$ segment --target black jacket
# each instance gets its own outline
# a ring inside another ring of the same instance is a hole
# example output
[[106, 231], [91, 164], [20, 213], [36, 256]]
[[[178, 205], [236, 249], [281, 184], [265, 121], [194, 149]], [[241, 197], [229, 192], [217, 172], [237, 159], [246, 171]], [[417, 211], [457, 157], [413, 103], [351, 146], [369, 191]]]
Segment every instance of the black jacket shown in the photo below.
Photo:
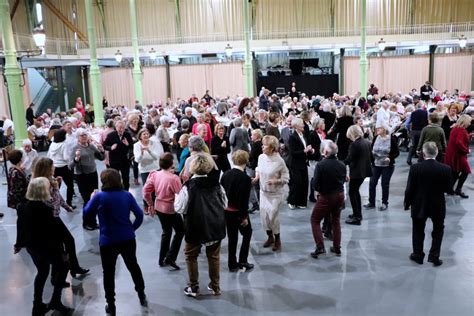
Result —
[[228, 201], [228, 206], [234, 208], [238, 209], [238, 216], [242, 221], [248, 217], [248, 207], [251, 188], [251, 180], [249, 176], [244, 172], [238, 169], [234, 168], [224, 173], [221, 179], [221, 184], [225, 189]]
[[[304, 151], [305, 147], [301, 140], [296, 130], [290, 135], [288, 143], [289, 151], [288, 161], [290, 168], [295, 169], [307, 169], [307, 155]], [[310, 143], [305, 139], [307, 146]]]
[[[389, 166], [393, 166], [395, 163], [395, 159], [399, 156], [400, 152], [399, 149], [398, 142], [397, 138], [393, 135], [391, 135], [391, 140], [389, 156], [390, 161]], [[371, 147], [373, 149], [375, 142], [378, 136], [377, 134], [373, 139]], [[374, 163], [374, 158], [371, 150], [371, 161], [373, 165]]]
[[[222, 140], [219, 136], [214, 136], [211, 141], [211, 155], [216, 155], [218, 156], [216, 160], [215, 161], [217, 166], [219, 170], [226, 171], [230, 169], [231, 167], [229, 161], [226, 154], [230, 153], [231, 146], [229, 140], [227, 136], [224, 136]], [[225, 141], [226, 143], [226, 147], [222, 147], [222, 143]]]
[[257, 141], [252, 143], [251, 144], [251, 148], [249, 156], [249, 168], [254, 170], [257, 168], [258, 162], [258, 157], [263, 153], [262, 150], [262, 143], [261, 141]]
[[444, 193], [453, 193], [452, 184], [451, 168], [448, 166], [433, 159], [429, 159], [416, 164], [411, 167], [409, 172], [404, 202], [405, 209], [407, 210], [411, 207], [411, 217], [418, 219], [435, 218], [444, 219], [446, 212]]
[[[105, 150], [109, 151], [109, 160], [110, 164], [119, 163], [129, 163], [129, 153], [133, 151], [133, 140], [129, 132], [125, 130], [121, 138], [120, 138], [116, 130], [108, 134], [104, 142], [103, 146]], [[127, 147], [121, 140], [125, 138], [129, 142]], [[117, 144], [117, 146], [113, 151], [111, 148], [113, 144]]]
[[323, 195], [328, 194], [339, 192], [344, 192], [344, 185], [346, 174], [346, 168], [343, 162], [339, 161], [335, 156], [331, 156], [321, 161], [316, 165], [312, 182], [312, 186], [318, 193]]
[[187, 188], [189, 197], [187, 210], [184, 221], [185, 242], [192, 244], [201, 244], [224, 239], [226, 235], [224, 206], [224, 196], [217, 178], [211, 177], [196, 177], [190, 179], [185, 185]]
[[321, 160], [321, 155], [320, 150], [321, 144], [321, 140], [317, 132], [317, 131], [312, 130], [309, 134], [309, 138], [308, 139], [309, 143], [315, 151], [314, 153], [309, 156], [309, 160], [313, 160], [317, 161]]
[[351, 143], [349, 147], [349, 151], [348, 155], [344, 161], [346, 165], [349, 165], [350, 169], [350, 178], [359, 179], [368, 177], [372, 176], [371, 159], [371, 146], [370, 142], [362, 138], [358, 138], [358, 139]]
[[25, 242], [26, 247], [46, 249], [51, 252], [62, 253], [63, 251], [63, 245], [61, 231], [53, 215], [53, 210], [41, 201], [29, 201], [25, 204], [24, 213], [24, 220]]

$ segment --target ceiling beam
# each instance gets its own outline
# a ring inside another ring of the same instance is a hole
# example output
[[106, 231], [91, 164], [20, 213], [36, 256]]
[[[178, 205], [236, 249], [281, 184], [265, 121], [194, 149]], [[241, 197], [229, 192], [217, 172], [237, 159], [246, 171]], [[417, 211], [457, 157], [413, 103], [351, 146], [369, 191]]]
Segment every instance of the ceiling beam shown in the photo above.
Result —
[[88, 46], [88, 41], [86, 36], [74, 25], [69, 21], [67, 17], [62, 14], [59, 9], [58, 9], [52, 4], [50, 0], [43, 0], [43, 4], [50, 9], [52, 13], [58, 17], [68, 29], [69, 29], [73, 32], [77, 33], [78, 38]]

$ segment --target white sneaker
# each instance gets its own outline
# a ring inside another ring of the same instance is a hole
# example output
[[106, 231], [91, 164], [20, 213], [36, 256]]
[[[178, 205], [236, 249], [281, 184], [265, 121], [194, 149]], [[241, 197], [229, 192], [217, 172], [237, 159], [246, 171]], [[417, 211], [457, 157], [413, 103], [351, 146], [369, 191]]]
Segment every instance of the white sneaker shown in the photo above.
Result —
[[288, 203], [288, 207], [293, 210], [297, 207], [296, 206]]

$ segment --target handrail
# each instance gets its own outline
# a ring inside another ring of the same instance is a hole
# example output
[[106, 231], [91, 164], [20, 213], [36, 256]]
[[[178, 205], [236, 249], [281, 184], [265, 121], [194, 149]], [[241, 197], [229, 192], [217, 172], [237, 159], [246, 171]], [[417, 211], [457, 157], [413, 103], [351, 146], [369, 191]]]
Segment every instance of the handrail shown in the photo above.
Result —
[[44, 99], [45, 95], [43, 95], [44, 90], [46, 90], [46, 88], [50, 87], [50, 84], [46, 81], [44, 81], [41, 87], [36, 95], [32, 101], [35, 105], [39, 103], [40, 99]]
[[[472, 22], [414, 25], [386, 27], [367, 26], [366, 31], [368, 36], [411, 35], [448, 34], [444, 39], [456, 38], [462, 34], [474, 32], [474, 21]], [[304, 38], [345, 37], [352, 37], [360, 35], [360, 28], [342, 28], [340, 29], [308, 29], [289, 31], [252, 32], [252, 40], [270, 40], [283, 39], [281, 40]], [[139, 37], [139, 46], [163, 45], [172, 44], [187, 44], [207, 42], [224, 42], [243, 41], [243, 34], [215, 33], [196, 36], [184, 36], [178, 37], [174, 36], [162, 37]], [[46, 44], [46, 51], [48, 54], [67, 55], [73, 55], [77, 54], [76, 47], [74, 41], [62, 38], [53, 38], [47, 37]], [[97, 38], [97, 48], [122, 47], [132, 46], [131, 38]], [[34, 42], [31, 35], [15, 33], [16, 46], [18, 50], [34, 48]], [[83, 43], [77, 43], [77, 49], [88, 49]]]

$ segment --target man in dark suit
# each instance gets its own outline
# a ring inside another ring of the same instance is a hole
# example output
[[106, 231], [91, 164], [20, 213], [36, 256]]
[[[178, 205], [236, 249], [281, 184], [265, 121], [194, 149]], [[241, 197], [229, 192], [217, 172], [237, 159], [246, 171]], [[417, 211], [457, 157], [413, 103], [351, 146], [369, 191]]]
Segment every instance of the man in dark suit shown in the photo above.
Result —
[[434, 266], [440, 266], [443, 262], [439, 259], [441, 246], [444, 230], [444, 221], [446, 210], [444, 193], [449, 193], [454, 194], [452, 187], [451, 170], [448, 166], [434, 160], [439, 152], [435, 142], [426, 142], [423, 146], [423, 155], [425, 160], [411, 167], [409, 173], [404, 202], [406, 211], [411, 207], [411, 214], [413, 225], [412, 235], [413, 253], [408, 257], [413, 261], [422, 265], [425, 254], [423, 250], [425, 224], [429, 217], [433, 224], [432, 239], [432, 243], [428, 258], [428, 262], [434, 263]]
[[423, 85], [420, 89], [420, 94], [421, 100], [425, 101], [426, 102], [430, 100], [433, 89], [430, 82], [426, 80], [425, 85]]
[[288, 143], [289, 151], [288, 161], [289, 165], [290, 177], [288, 203], [290, 209], [300, 208], [304, 209], [307, 205], [308, 191], [308, 156], [314, 153], [314, 150], [304, 136], [304, 123], [302, 119], [298, 118], [294, 118], [292, 121], [294, 132], [290, 135]]
[[121, 173], [122, 180], [123, 184], [125, 190], [128, 191], [129, 187], [129, 181], [130, 165], [129, 154], [133, 149], [133, 141], [131, 136], [129, 132], [125, 130], [125, 124], [122, 120], [115, 123], [115, 131], [108, 134], [104, 142], [103, 146], [105, 150], [109, 151], [109, 164], [111, 168], [115, 169]]
[[422, 129], [428, 125], [428, 112], [424, 109], [418, 104], [416, 109], [410, 116], [407, 121], [407, 126], [410, 132], [411, 142], [412, 147], [410, 149], [407, 159], [407, 164], [410, 165], [412, 164], [412, 158], [415, 154], [417, 149]]

